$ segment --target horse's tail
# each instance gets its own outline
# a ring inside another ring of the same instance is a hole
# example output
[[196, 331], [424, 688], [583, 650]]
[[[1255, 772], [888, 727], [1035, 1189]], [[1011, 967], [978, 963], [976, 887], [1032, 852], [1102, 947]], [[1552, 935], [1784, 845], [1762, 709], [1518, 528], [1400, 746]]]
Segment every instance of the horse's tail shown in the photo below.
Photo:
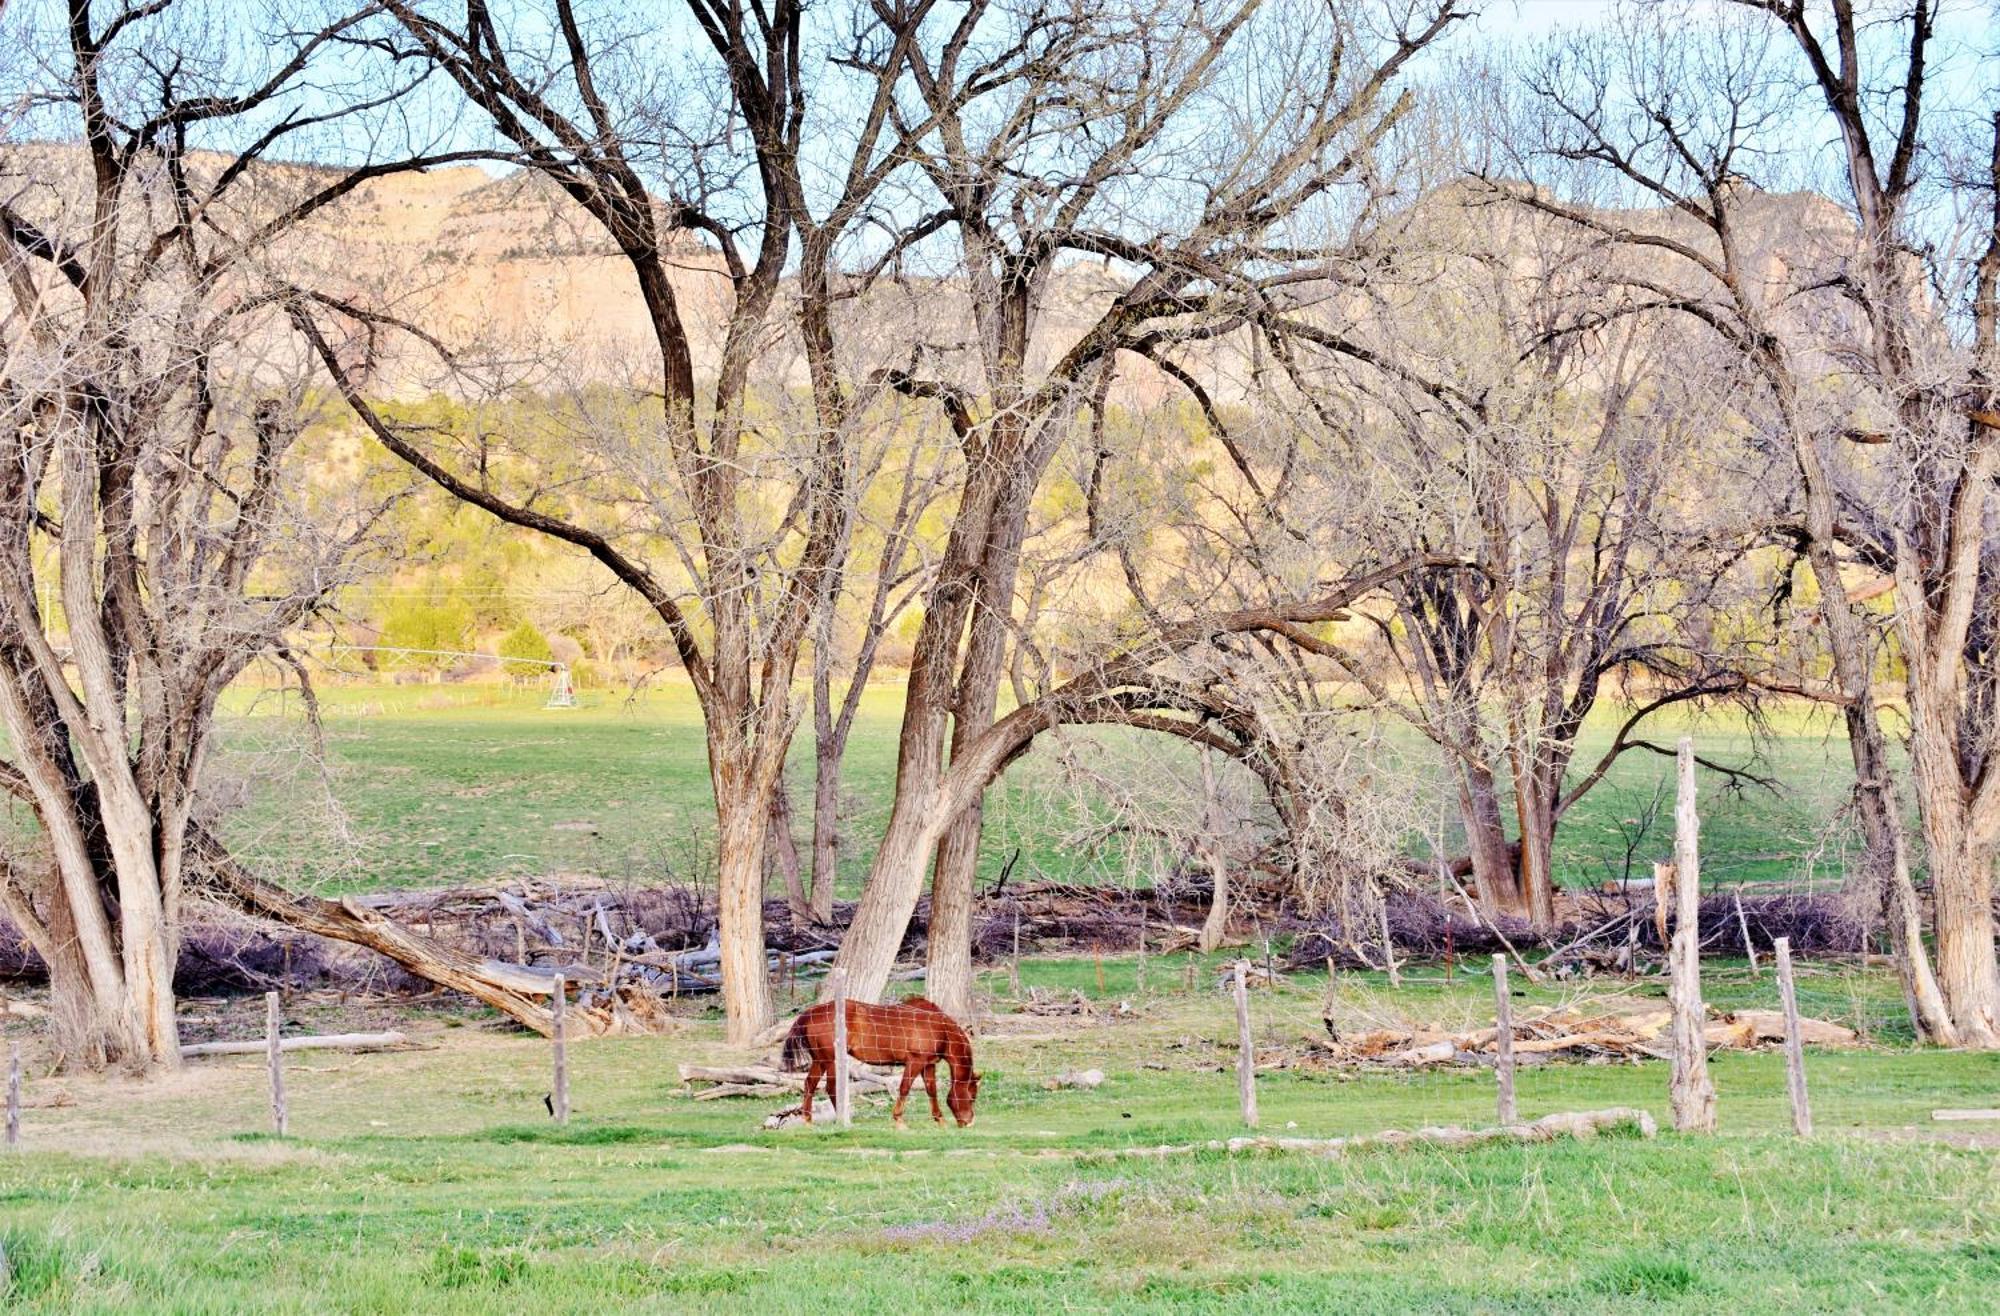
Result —
[[781, 1067], [789, 1072], [806, 1068], [810, 1060], [810, 1048], [806, 1015], [802, 1013], [790, 1029], [784, 1041], [781, 1057]]

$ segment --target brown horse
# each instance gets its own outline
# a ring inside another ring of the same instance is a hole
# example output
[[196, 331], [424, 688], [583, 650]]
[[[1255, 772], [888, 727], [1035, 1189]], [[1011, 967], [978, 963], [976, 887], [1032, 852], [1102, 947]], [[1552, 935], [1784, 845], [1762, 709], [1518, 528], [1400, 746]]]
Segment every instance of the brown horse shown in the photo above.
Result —
[[[951, 1068], [947, 1102], [959, 1127], [972, 1125], [980, 1077], [973, 1069], [972, 1047], [966, 1032], [935, 1004], [919, 996], [896, 1003], [882, 1004], [847, 1000], [847, 1050], [854, 1059], [869, 1064], [902, 1064], [904, 1073], [892, 1113], [897, 1128], [904, 1127], [903, 1113], [911, 1087], [921, 1073], [936, 1123], [944, 1123], [937, 1092], [936, 1065], [941, 1059]], [[822, 1076], [826, 1077], [829, 1097], [837, 1101], [833, 1006], [830, 1002], [813, 1006], [800, 1015], [785, 1039], [781, 1060], [786, 1068], [795, 1070], [808, 1060], [801, 1115], [810, 1125], [814, 1095]]]

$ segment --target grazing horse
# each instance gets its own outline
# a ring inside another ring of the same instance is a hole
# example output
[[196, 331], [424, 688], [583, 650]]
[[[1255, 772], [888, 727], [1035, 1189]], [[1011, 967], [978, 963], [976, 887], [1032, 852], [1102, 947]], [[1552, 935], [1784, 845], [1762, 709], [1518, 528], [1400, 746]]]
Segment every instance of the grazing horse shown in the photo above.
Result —
[[[903, 1113], [912, 1084], [921, 1073], [936, 1123], [944, 1123], [937, 1092], [936, 1065], [941, 1059], [951, 1068], [947, 1102], [959, 1127], [972, 1125], [980, 1077], [973, 1069], [972, 1047], [966, 1032], [938, 1006], [920, 996], [889, 1004], [847, 1000], [847, 1047], [852, 1058], [868, 1064], [902, 1064], [904, 1073], [892, 1113], [897, 1128], [904, 1127]], [[794, 1071], [809, 1059], [800, 1115], [810, 1125], [814, 1094], [823, 1075], [827, 1079], [828, 1097], [837, 1101], [836, 1080], [845, 1081], [835, 1060], [833, 1003], [818, 1004], [801, 1013], [785, 1039], [781, 1063]]]

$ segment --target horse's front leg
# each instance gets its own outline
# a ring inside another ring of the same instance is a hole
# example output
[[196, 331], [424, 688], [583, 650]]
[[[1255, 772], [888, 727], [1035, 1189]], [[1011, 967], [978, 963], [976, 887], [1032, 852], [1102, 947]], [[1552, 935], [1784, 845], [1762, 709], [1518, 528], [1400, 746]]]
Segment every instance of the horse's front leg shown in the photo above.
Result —
[[899, 1089], [892, 1111], [894, 1126], [899, 1130], [905, 1129], [904, 1114], [905, 1107], [910, 1090], [921, 1067], [919, 1062], [913, 1060], [906, 1062]]
[[941, 1128], [944, 1122], [943, 1113], [939, 1102], [936, 1069], [936, 1062], [932, 1061], [923, 1068], [923, 1078], [935, 1121]]
[[817, 1060], [813, 1060], [809, 1064], [805, 1080], [803, 1102], [800, 1112], [804, 1121], [808, 1125], [813, 1124], [813, 1102], [823, 1068]]

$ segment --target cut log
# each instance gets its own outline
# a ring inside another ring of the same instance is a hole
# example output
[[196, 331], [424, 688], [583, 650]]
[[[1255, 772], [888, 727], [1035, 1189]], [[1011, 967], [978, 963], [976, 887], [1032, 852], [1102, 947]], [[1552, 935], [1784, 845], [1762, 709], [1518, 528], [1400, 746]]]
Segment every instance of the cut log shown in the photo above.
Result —
[[[408, 1045], [408, 1038], [402, 1031], [372, 1032], [280, 1038], [279, 1050], [285, 1052], [311, 1050], [379, 1051]], [[204, 1056], [261, 1054], [267, 1051], [267, 1042], [263, 1040], [251, 1041], [215, 1042], [184, 1045], [179, 1050], [184, 1059]]]
[[2000, 1121], [2000, 1109], [1938, 1109], [1931, 1112], [1931, 1116], [1934, 1121]]

